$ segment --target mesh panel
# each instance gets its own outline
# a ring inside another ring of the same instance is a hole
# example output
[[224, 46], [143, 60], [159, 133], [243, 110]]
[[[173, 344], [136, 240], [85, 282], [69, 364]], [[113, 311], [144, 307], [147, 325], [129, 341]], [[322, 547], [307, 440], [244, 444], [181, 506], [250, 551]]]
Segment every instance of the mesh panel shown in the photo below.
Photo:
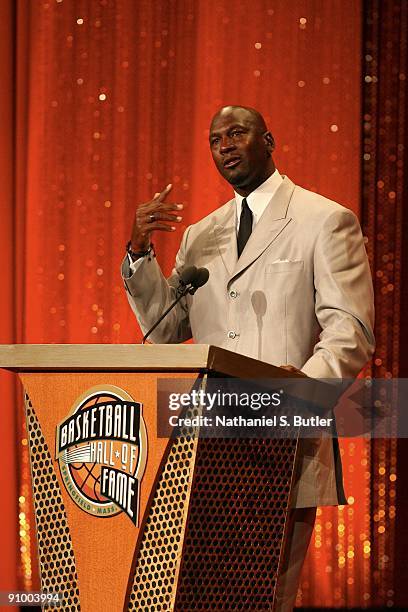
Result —
[[175, 610], [186, 612], [197, 610], [223, 611], [228, 610], [270, 610], [272, 606], [282, 540], [296, 448], [296, 440], [292, 439], [233, 439], [229, 440], [207, 439], [198, 443], [193, 485], [191, 493], [188, 522], [185, 537], [182, 562], [178, 584]]
[[[25, 394], [25, 401], [29, 440], [35, 512], [36, 519], [41, 581], [41, 588], [44, 593], [59, 593], [61, 602], [60, 609], [75, 612], [80, 611], [78, 581], [71, 539], [60, 488], [53, 466], [53, 462], [29, 397]], [[43, 610], [55, 610], [55, 605], [44, 605]]]
[[181, 553], [183, 528], [185, 521], [185, 513], [188, 502], [188, 489], [191, 472], [194, 460], [194, 452], [195, 440], [191, 437], [187, 438], [182, 436], [173, 443], [159, 480], [144, 529], [128, 609], [132, 611], [148, 610], [161, 611], [168, 611], [172, 609], [172, 596], [174, 592], [178, 565]]

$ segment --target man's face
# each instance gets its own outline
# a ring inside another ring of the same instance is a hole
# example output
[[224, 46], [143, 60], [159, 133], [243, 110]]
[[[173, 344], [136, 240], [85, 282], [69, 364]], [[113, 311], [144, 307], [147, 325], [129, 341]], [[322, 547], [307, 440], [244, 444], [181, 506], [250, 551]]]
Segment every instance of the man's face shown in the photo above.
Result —
[[273, 172], [274, 168], [271, 156], [274, 146], [273, 139], [270, 132], [264, 131], [262, 127], [250, 113], [244, 109], [231, 109], [222, 111], [212, 120], [209, 139], [212, 156], [217, 168], [222, 176], [239, 191], [250, 192], [262, 183]]

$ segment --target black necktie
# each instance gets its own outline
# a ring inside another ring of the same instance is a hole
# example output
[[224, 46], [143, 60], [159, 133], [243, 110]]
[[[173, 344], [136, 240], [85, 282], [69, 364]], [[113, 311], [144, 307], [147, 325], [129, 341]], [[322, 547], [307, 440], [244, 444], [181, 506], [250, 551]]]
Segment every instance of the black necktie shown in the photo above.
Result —
[[246, 197], [242, 202], [242, 207], [241, 211], [239, 229], [237, 238], [237, 242], [238, 258], [239, 258], [251, 234], [252, 230], [253, 215], [247, 203]]

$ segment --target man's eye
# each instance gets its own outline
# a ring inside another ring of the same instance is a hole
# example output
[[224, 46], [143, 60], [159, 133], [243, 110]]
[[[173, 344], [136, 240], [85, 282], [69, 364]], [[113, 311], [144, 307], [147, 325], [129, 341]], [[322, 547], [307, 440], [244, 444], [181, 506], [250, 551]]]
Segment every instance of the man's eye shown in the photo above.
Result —
[[214, 138], [211, 140], [211, 144], [213, 145], [218, 144], [219, 140], [219, 138]]
[[234, 136], [238, 136], [243, 134], [244, 133], [240, 130], [234, 130], [231, 135]]

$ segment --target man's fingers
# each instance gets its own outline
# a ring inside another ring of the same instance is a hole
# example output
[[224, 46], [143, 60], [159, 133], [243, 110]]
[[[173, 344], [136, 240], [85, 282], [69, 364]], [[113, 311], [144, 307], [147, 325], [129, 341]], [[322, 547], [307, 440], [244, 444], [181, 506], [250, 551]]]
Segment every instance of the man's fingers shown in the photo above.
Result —
[[172, 232], [176, 230], [176, 227], [168, 224], [158, 222], [148, 223], [147, 229], [148, 232], [157, 231], [155, 230]]
[[161, 205], [161, 209], [164, 210], [182, 210], [184, 207], [184, 205], [180, 203], [172, 203], [166, 204], [168, 203], [164, 203]]
[[183, 218], [181, 214], [174, 214], [177, 212], [181, 212], [174, 206], [163, 207], [153, 206], [155, 207], [149, 206], [150, 207], [141, 208], [137, 211], [136, 216], [136, 222], [139, 227], [143, 226], [145, 224], [150, 224], [156, 221], [161, 220], [172, 221], [177, 223], [181, 222]]
[[167, 211], [174, 210], [180, 210], [184, 209], [184, 205], [180, 203], [169, 203], [163, 202], [158, 199], [154, 200], [153, 198], [152, 202], [145, 205], [145, 210], [149, 212], [154, 212], [157, 210]]
[[158, 192], [154, 195], [153, 200], [160, 201], [162, 201], [170, 191], [172, 188], [172, 184], [168, 184], [164, 189], [162, 192]]
[[182, 216], [178, 215], [171, 214], [160, 211], [152, 211], [147, 217], [147, 222], [150, 223], [156, 221], [161, 221], [163, 220], [176, 222], [178, 223], [182, 221]]
[[184, 204], [169, 203], [169, 204], [156, 201], [157, 202], [152, 201], [152, 202], [148, 204], [141, 207], [138, 211], [139, 215], [143, 216], [144, 215], [156, 214], [157, 215], [162, 214], [168, 212], [172, 213], [173, 211], [178, 212], [184, 209]]
[[137, 235], [147, 236], [156, 230], [161, 231], [174, 232], [176, 228], [175, 224], [182, 222], [182, 216], [176, 213], [180, 211], [185, 207], [180, 203], [166, 203], [162, 201], [172, 189], [172, 184], [168, 184], [161, 192], [156, 192], [151, 201], [140, 205], [136, 211], [133, 233], [136, 243], [137, 239]]

